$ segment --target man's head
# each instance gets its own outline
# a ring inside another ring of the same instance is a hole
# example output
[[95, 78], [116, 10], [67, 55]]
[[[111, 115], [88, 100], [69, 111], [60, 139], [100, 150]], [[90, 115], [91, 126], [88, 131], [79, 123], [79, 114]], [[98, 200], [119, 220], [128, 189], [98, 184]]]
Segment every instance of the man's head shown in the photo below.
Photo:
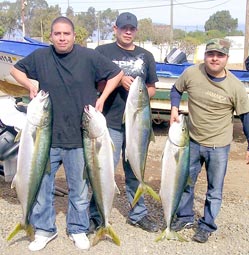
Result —
[[114, 28], [114, 32], [116, 37], [117, 43], [119, 46], [127, 50], [133, 50], [135, 46], [134, 46], [133, 42], [136, 35], [138, 22], [136, 17], [134, 14], [127, 12], [123, 12], [125, 13], [121, 13], [117, 18]]
[[207, 42], [205, 51], [205, 55], [204, 60], [206, 72], [210, 75], [214, 77], [220, 78], [225, 76], [226, 75], [225, 68], [226, 65], [229, 57], [229, 53], [230, 43], [228, 40], [216, 38], [211, 40]]
[[229, 55], [230, 42], [228, 40], [224, 39], [214, 38], [216, 39], [211, 39], [211, 40], [207, 42], [206, 46], [205, 53], [212, 51], [216, 51], [222, 53], [226, 55]]
[[62, 16], [58, 17], [52, 22], [51, 27], [50, 39], [54, 46], [57, 53], [63, 54], [68, 53], [73, 49], [73, 47], [75, 39], [74, 25], [72, 21], [66, 17]]
[[127, 12], [123, 12], [125, 13], [122, 13], [118, 16], [116, 21], [116, 25], [118, 28], [122, 28], [128, 25], [129, 25], [137, 29], [137, 26], [138, 24], [136, 16], [134, 14]]

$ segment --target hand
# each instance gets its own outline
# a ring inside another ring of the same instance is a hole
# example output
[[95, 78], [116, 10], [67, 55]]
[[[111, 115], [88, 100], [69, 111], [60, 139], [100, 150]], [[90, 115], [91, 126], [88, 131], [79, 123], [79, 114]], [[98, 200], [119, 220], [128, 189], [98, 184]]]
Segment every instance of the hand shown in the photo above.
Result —
[[104, 102], [101, 98], [101, 97], [97, 99], [95, 107], [96, 110], [102, 112], [103, 111], [104, 103]]
[[123, 76], [121, 80], [121, 84], [125, 89], [125, 90], [129, 91], [131, 85], [134, 80], [135, 79], [131, 76]]
[[171, 126], [173, 123], [174, 122], [179, 122], [179, 120], [178, 115], [179, 117], [178, 108], [174, 106], [171, 108], [170, 123]]
[[32, 99], [37, 96], [38, 90], [38, 88], [34, 85], [33, 84], [30, 88], [30, 98]]

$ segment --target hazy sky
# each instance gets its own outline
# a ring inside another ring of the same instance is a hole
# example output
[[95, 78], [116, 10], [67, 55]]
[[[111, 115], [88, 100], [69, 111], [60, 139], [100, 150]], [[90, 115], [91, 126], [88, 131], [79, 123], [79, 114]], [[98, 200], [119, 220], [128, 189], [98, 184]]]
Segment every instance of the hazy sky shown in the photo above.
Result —
[[[61, 8], [62, 12], [65, 12], [68, 5], [72, 7], [75, 12], [85, 12], [90, 6], [94, 7], [97, 12], [108, 8], [120, 10], [119, 12], [129, 11], [137, 15], [138, 19], [147, 18], [151, 18], [154, 23], [157, 22], [166, 24], [170, 24], [171, 0], [115, 0], [111, 1], [101, 0], [47, 0], [49, 5], [54, 5], [58, 4]], [[203, 26], [210, 16], [218, 11], [228, 10], [233, 18], [238, 18], [238, 24], [245, 24], [246, 4], [246, 0], [173, 0], [173, 25], [180, 26]]]
[[[244, 31], [244, 27], [246, 14], [246, 4], [247, 0], [114, 0], [110, 1], [104, 0], [46, 0], [49, 5], [59, 5], [63, 14], [65, 14], [67, 7], [71, 6], [75, 12], [86, 12], [89, 7], [94, 7], [96, 11], [102, 11], [108, 8], [117, 10], [121, 13], [127, 11], [134, 13], [139, 19], [147, 18], [151, 18], [154, 23], [170, 24], [171, 16], [171, 2], [173, 2], [173, 26], [184, 30], [184, 28], [203, 28], [209, 17], [217, 12], [217, 11], [228, 10], [233, 18], [238, 18], [239, 29]], [[14, 2], [17, 0], [8, 0]], [[1, 3], [5, 0], [0, 0]]]

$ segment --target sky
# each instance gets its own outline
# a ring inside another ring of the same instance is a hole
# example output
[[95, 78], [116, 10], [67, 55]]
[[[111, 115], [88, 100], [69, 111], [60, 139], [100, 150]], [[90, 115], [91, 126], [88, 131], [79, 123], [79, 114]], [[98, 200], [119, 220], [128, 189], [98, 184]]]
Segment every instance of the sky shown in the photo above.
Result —
[[215, 14], [217, 11], [228, 10], [230, 13], [232, 18], [237, 18], [240, 30], [244, 30], [245, 19], [246, 15], [246, 4], [247, 0], [115, 0], [111, 1], [101, 0], [46, 0], [49, 5], [54, 5], [58, 4], [60, 6], [62, 13], [65, 13], [68, 6], [71, 6], [75, 12], [83, 12], [87, 11], [89, 7], [94, 7], [96, 11], [102, 11], [108, 8], [114, 9], [119, 11], [119, 13], [127, 11], [134, 13], [138, 19], [151, 18], [153, 23], [171, 24], [171, 2], [173, 3], [172, 8], [173, 12], [172, 18], [174, 27], [187, 30], [187, 28], [200, 29], [204, 27], [205, 23], [211, 15]]

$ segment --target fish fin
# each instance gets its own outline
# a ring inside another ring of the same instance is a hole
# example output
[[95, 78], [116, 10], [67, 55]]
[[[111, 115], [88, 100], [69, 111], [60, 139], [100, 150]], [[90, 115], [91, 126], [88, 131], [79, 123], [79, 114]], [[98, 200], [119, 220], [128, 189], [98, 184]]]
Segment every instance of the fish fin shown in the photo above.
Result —
[[115, 146], [112, 139], [110, 137], [111, 143], [111, 145], [114, 152], [115, 150]]
[[93, 245], [94, 246], [104, 237], [105, 233], [104, 232], [104, 228], [102, 227], [100, 227], [97, 232], [93, 240], [92, 246]]
[[125, 124], [125, 113], [124, 111], [122, 122], [122, 124]]
[[153, 129], [151, 128], [150, 141], [156, 142], [155, 141], [155, 137]]
[[131, 207], [132, 205], [132, 209], [134, 207], [139, 200], [142, 195], [143, 195], [145, 191], [141, 183], [140, 183], [135, 194], [133, 201]]
[[127, 163], [128, 159], [127, 154], [127, 150], [125, 148], [125, 160]]
[[47, 161], [45, 172], [45, 173], [50, 174], [51, 172], [51, 170], [50, 157]]
[[20, 223], [18, 223], [15, 227], [13, 231], [10, 233], [6, 239], [8, 240], [6, 241], [10, 241], [20, 230], [24, 230], [24, 226]]
[[83, 176], [83, 180], [89, 179], [88, 178], [88, 171], [87, 166], [84, 167]]
[[34, 230], [31, 224], [25, 225], [24, 225], [20, 223], [18, 223], [15, 227], [13, 231], [10, 233], [6, 239], [8, 240], [6, 241], [10, 241], [20, 230], [25, 230], [28, 237], [30, 237], [31, 240], [34, 240]]
[[16, 186], [16, 175], [15, 175], [11, 183], [11, 189], [15, 188]]
[[33, 226], [30, 224], [29, 223], [25, 229], [27, 235], [30, 239], [31, 240], [33, 241], [35, 238], [34, 239], [35, 232]]
[[182, 242], [188, 242], [188, 240], [180, 235], [180, 234], [174, 231], [172, 231], [168, 228], [167, 228], [154, 240], [157, 242], [162, 240], [166, 238], [168, 240], [176, 240]]
[[193, 181], [190, 176], [188, 176], [186, 184], [187, 187], [187, 185], [192, 186], [193, 185]]
[[20, 140], [21, 135], [22, 131], [23, 130], [20, 130], [15, 137], [14, 142], [19, 142]]
[[155, 200], [160, 201], [160, 196], [148, 185], [144, 183], [143, 184], [139, 183], [141, 184], [139, 185], [136, 192], [131, 206], [132, 206], [132, 208], [134, 207], [140, 198], [144, 193], [147, 193], [152, 196]]
[[162, 232], [155, 240], [155, 242], [162, 241], [164, 238], [165, 240], [166, 234], [166, 230], [162, 231]]
[[184, 237], [178, 233], [173, 231], [174, 235], [175, 237], [176, 235], [177, 240], [181, 242], [188, 242], [188, 240]]
[[115, 193], [120, 194], [120, 190], [119, 189], [116, 182], [115, 183]]
[[107, 230], [107, 235], [109, 235], [112, 239], [115, 244], [119, 246], [120, 246], [120, 240], [118, 236], [115, 232], [111, 225], [109, 224], [108, 223]]
[[155, 200], [160, 201], [161, 200], [159, 195], [149, 186], [146, 184], [145, 183], [146, 192], [154, 198]]
[[120, 246], [120, 240], [119, 238], [113, 229], [109, 223], [107, 227], [101, 227], [97, 232], [93, 240], [93, 246], [94, 246], [102, 239], [107, 235], [111, 238], [116, 245]]

